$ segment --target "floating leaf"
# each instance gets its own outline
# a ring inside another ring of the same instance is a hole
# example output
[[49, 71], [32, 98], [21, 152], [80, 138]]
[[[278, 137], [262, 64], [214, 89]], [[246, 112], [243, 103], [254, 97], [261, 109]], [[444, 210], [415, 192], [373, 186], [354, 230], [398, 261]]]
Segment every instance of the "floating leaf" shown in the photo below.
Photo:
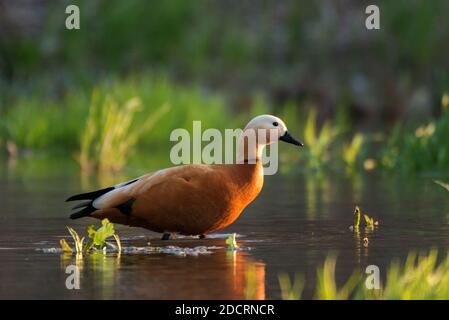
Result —
[[234, 232], [233, 234], [229, 236], [226, 240], [226, 242], [225, 242], [228, 248], [233, 248], [231, 249], [238, 248], [238, 246], [236, 240], [236, 235]]
[[63, 251], [63, 252], [67, 253], [71, 253], [70, 254], [74, 251], [72, 249], [66, 241], [65, 239], [60, 239], [60, 245]]

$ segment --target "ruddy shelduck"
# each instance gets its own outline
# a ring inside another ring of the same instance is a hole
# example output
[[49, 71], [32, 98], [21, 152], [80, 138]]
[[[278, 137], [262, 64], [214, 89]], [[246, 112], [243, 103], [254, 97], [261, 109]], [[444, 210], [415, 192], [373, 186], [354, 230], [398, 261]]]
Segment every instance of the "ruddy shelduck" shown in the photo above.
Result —
[[[186, 235], [197, 235], [201, 238], [207, 234], [226, 227], [236, 220], [248, 204], [256, 198], [262, 189], [264, 177], [261, 157], [264, 147], [279, 140], [302, 147], [302, 143], [293, 138], [282, 120], [272, 115], [260, 115], [251, 120], [244, 129], [239, 141], [236, 164], [189, 164], [163, 169], [111, 187], [70, 197], [65, 201], [86, 200], [72, 209], [82, 209], [72, 214], [71, 218], [91, 217], [99, 219], [107, 218], [112, 222], [131, 226], [142, 227], [157, 232], [163, 233], [162, 239], [168, 239], [171, 233]], [[249, 142], [250, 133], [255, 133], [255, 143]]]

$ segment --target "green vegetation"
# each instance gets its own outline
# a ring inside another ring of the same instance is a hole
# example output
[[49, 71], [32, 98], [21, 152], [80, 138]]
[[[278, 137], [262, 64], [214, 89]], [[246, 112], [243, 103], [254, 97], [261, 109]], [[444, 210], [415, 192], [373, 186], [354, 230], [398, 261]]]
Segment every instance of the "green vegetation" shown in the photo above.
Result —
[[[102, 226], [97, 230], [93, 225], [87, 227], [88, 238], [88, 242], [84, 245], [84, 237], [80, 238], [78, 234], [73, 228], [67, 227], [72, 238], [75, 246], [75, 251], [77, 255], [81, 255], [84, 253], [89, 253], [93, 249], [96, 251], [101, 251], [105, 252], [106, 248], [109, 243], [106, 242], [107, 239], [113, 237], [116, 242], [117, 246], [117, 252], [120, 253], [121, 251], [121, 245], [120, 240], [118, 236], [115, 232], [114, 225], [107, 219], [103, 219], [101, 222]], [[60, 239], [60, 245], [64, 253], [68, 253], [72, 254], [74, 250], [70, 246], [65, 239]]]
[[[251, 116], [263, 113], [276, 113], [284, 119], [292, 132], [305, 142], [305, 147], [300, 151], [288, 149], [281, 151], [291, 164], [302, 163], [312, 170], [335, 170], [347, 169], [351, 172], [371, 169], [375, 166], [367, 166], [367, 162], [380, 163], [379, 168], [411, 172], [433, 171], [438, 172], [449, 169], [449, 146], [446, 141], [449, 134], [449, 108], [444, 106], [439, 117], [415, 129], [397, 125], [380, 148], [373, 148], [366, 142], [373, 140], [357, 132], [348, 140], [343, 133], [349, 129], [337, 117], [335, 121], [325, 120], [321, 124], [314, 109], [305, 109], [291, 102], [276, 111], [261, 95], [256, 95], [245, 111], [236, 113], [228, 108], [225, 96], [215, 92], [206, 92], [197, 85], [183, 86], [175, 84], [165, 76], [153, 75], [100, 82], [92, 91], [76, 88], [60, 99], [36, 95], [21, 97], [4, 110], [0, 122], [0, 142], [10, 150], [18, 149], [18, 154], [53, 153], [63, 153], [75, 158], [84, 172], [117, 172], [126, 166], [133, 154], [149, 151], [154, 157], [158, 154], [167, 155], [172, 145], [169, 141], [170, 132], [178, 127], [192, 131], [192, 120], [202, 120], [203, 129], [211, 127], [220, 129], [242, 127]], [[370, 152], [373, 158], [366, 158]], [[10, 156], [17, 156], [14, 151]]]
[[[437, 258], [438, 255], [437, 250], [431, 250], [428, 254], [422, 253], [418, 255], [412, 252], [408, 256], [404, 264], [397, 261], [392, 262], [387, 270], [385, 284], [379, 289], [367, 289], [365, 285], [366, 279], [359, 272], [355, 271], [348, 279], [344, 285], [339, 288], [335, 279], [336, 260], [335, 256], [329, 256], [324, 262], [323, 267], [319, 268], [317, 272], [316, 299], [329, 299], [333, 300], [360, 299], [401, 300], [445, 300], [449, 298], [449, 253], [444, 259], [439, 262]], [[305, 281], [299, 280], [293, 288], [290, 284], [286, 285], [288, 275], [282, 274], [279, 277], [279, 284], [281, 288], [282, 295], [282, 299], [300, 299]]]
[[156, 123], [169, 109], [168, 105], [164, 105], [150, 116], [142, 125], [137, 126], [133, 126], [133, 121], [136, 114], [141, 108], [141, 100], [137, 97], [132, 98], [125, 102], [124, 106], [118, 106], [117, 102], [110, 96], [106, 96], [102, 102], [95, 92], [94, 92], [85, 128], [81, 140], [81, 149], [79, 157], [79, 162], [83, 171], [92, 171], [95, 169], [100, 172], [115, 172], [121, 170], [125, 166], [139, 139], [153, 128]]
[[192, 120], [201, 120], [204, 126], [222, 129], [235, 125], [242, 126], [232, 119], [232, 113], [226, 110], [224, 98], [216, 94], [204, 92], [199, 86], [180, 87], [163, 76], [155, 76], [130, 77], [120, 80], [101, 81], [92, 91], [75, 88], [63, 98], [59, 99], [42, 96], [22, 97], [5, 110], [0, 119], [0, 140], [13, 145], [18, 149], [18, 154], [55, 153], [63, 153], [77, 159], [82, 169], [87, 172], [96, 171], [118, 171], [124, 166], [136, 150], [167, 155], [171, 146], [169, 139], [172, 129], [185, 128], [191, 132]]
[[236, 241], [236, 235], [237, 234], [233, 233], [225, 240], [226, 246], [227, 248], [231, 249], [235, 249], [239, 247]]
[[62, 150], [73, 149], [77, 147], [79, 138], [86, 115], [88, 101], [83, 93], [79, 92], [75, 92], [68, 95], [61, 101], [46, 98], [40, 95], [24, 96], [19, 98], [8, 107], [0, 117], [0, 132], [3, 139], [15, 144], [19, 150], [30, 149], [36, 150], [43, 149]]
[[[380, 293], [380, 299], [401, 299], [440, 300], [445, 300], [449, 298], [449, 254], [439, 263], [437, 258], [438, 254], [437, 250], [432, 250], [427, 254], [422, 254], [418, 255], [414, 253], [410, 253], [407, 258], [406, 262], [402, 265], [397, 261], [392, 263], [387, 272], [386, 284]], [[368, 298], [370, 294], [363, 291], [358, 295]]]
[[[349, 227], [354, 230], [358, 230], [359, 226], [360, 228], [361, 218], [362, 214], [360, 209], [359, 206], [356, 206], [354, 210], [353, 219], [353, 225]], [[363, 214], [363, 216], [365, 224], [366, 227], [370, 227], [371, 228], [378, 225], [378, 221], [375, 221], [374, 218], [373, 218], [366, 214]]]
[[[436, 171], [444, 171], [449, 169], [449, 146], [448, 142], [449, 132], [449, 108], [443, 103], [441, 114], [438, 118], [423, 125], [418, 126], [416, 129], [403, 129], [400, 125], [396, 125], [381, 154], [380, 162], [385, 168], [411, 172]], [[443, 102], [445, 101], [444, 95]]]
[[301, 296], [302, 292], [304, 288], [304, 281], [302, 276], [298, 273], [295, 274], [293, 282], [290, 277], [287, 273], [281, 273], [278, 275], [278, 279], [281, 291], [281, 298], [284, 300], [299, 300]]
[[375, 219], [365, 214], [364, 215], [364, 219], [367, 227], [372, 227], [378, 224], [378, 222], [374, 220]]
[[343, 286], [339, 289], [336, 283], [335, 277], [336, 257], [334, 256], [329, 256], [325, 261], [323, 266], [317, 270], [317, 279], [316, 298], [320, 300], [344, 300], [349, 299], [351, 295], [357, 286], [360, 276], [358, 272], [354, 272]]
[[[448, 62], [446, 55], [449, 21], [440, 15], [449, 9], [448, 1], [434, 0], [430, 6], [423, 0], [411, 7], [404, 1], [381, 3], [385, 14], [382, 21], [389, 33], [379, 33], [374, 37], [361, 37], [349, 26], [344, 32], [349, 48], [338, 43], [340, 29], [328, 27], [336, 24], [332, 14], [321, 17], [322, 11], [340, 12], [341, 18], [350, 21], [363, 9], [359, 4], [348, 2], [341, 11], [333, 4], [311, 4], [306, 1], [268, 2], [261, 6], [242, 8], [236, 2], [224, 11], [220, 2], [174, 0], [169, 2], [163, 1], [75, 0], [83, 14], [80, 31], [68, 32], [63, 28], [65, 3], [31, 4], [30, 15], [39, 27], [32, 37], [23, 37], [19, 31], [0, 40], [0, 149], [7, 149], [11, 156], [47, 151], [63, 153], [77, 159], [84, 171], [118, 171], [128, 163], [133, 153], [167, 154], [169, 133], [176, 128], [191, 128], [192, 120], [203, 120], [204, 125], [220, 129], [244, 126], [249, 117], [264, 111], [280, 115], [306, 145], [301, 152], [283, 151], [293, 168], [299, 162], [316, 171], [334, 169], [351, 173], [374, 167], [407, 172], [441, 171], [449, 169], [449, 147], [446, 140], [449, 132], [449, 94], [442, 97], [443, 112], [440, 116], [411, 129], [410, 124], [396, 126], [391, 132], [382, 126], [390, 113], [396, 121], [413, 110], [401, 110], [401, 105], [407, 106], [416, 92], [421, 93], [426, 115], [435, 114], [435, 99], [448, 88]], [[380, 130], [390, 132], [379, 149], [371, 143], [376, 132], [361, 133], [353, 129], [358, 115], [366, 117], [378, 116], [382, 121]], [[21, 30], [20, 19], [10, 17]], [[277, 12], [284, 12], [283, 20], [276, 18]], [[369, 72], [361, 66], [369, 65], [375, 72]], [[340, 117], [347, 122], [342, 126]]]
[[345, 164], [351, 169], [357, 164], [357, 161], [364, 142], [364, 137], [361, 133], [356, 133], [350, 142], [343, 145], [342, 156], [342, 158]]
[[325, 121], [320, 129], [317, 128], [317, 118], [315, 109], [311, 109], [308, 114], [304, 129], [304, 143], [307, 148], [305, 148], [305, 152], [308, 165], [312, 168], [318, 169], [330, 160], [330, 148], [340, 131], [329, 121]]
[[354, 221], [353, 228], [355, 229], [359, 228], [360, 224], [361, 216], [361, 212], [358, 206], [356, 206], [354, 212]]

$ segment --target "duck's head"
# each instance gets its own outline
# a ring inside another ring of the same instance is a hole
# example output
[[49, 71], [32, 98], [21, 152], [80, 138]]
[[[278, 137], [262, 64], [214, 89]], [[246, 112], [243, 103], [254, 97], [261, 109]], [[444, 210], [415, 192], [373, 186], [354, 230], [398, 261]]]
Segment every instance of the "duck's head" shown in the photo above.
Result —
[[275, 116], [271, 115], [259, 115], [251, 120], [245, 127], [244, 131], [249, 130], [255, 130], [256, 132], [259, 130], [266, 130], [266, 144], [274, 143], [279, 140], [281, 141], [299, 146], [303, 146], [303, 143], [295, 139], [288, 131], [286, 124], [279, 118]]

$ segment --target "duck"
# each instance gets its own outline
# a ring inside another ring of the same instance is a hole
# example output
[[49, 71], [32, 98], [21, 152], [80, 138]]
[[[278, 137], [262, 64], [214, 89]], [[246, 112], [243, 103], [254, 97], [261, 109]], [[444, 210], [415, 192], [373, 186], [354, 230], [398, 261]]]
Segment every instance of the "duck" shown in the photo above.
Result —
[[[71, 196], [66, 201], [83, 201], [71, 209], [81, 209], [69, 215], [71, 219], [89, 217], [102, 220], [106, 218], [113, 223], [143, 228], [162, 234], [162, 240], [168, 240], [173, 235], [197, 236], [201, 239], [233, 223], [250, 203], [254, 201], [262, 190], [264, 179], [262, 156], [264, 148], [268, 145], [280, 141], [303, 147], [303, 143], [293, 137], [288, 130], [286, 124], [278, 117], [266, 114], [257, 116], [249, 121], [243, 130], [238, 142], [237, 159], [233, 164], [185, 164], [159, 170], [119, 184], [98, 190]], [[248, 138], [252, 134], [256, 138], [253, 144]]]

